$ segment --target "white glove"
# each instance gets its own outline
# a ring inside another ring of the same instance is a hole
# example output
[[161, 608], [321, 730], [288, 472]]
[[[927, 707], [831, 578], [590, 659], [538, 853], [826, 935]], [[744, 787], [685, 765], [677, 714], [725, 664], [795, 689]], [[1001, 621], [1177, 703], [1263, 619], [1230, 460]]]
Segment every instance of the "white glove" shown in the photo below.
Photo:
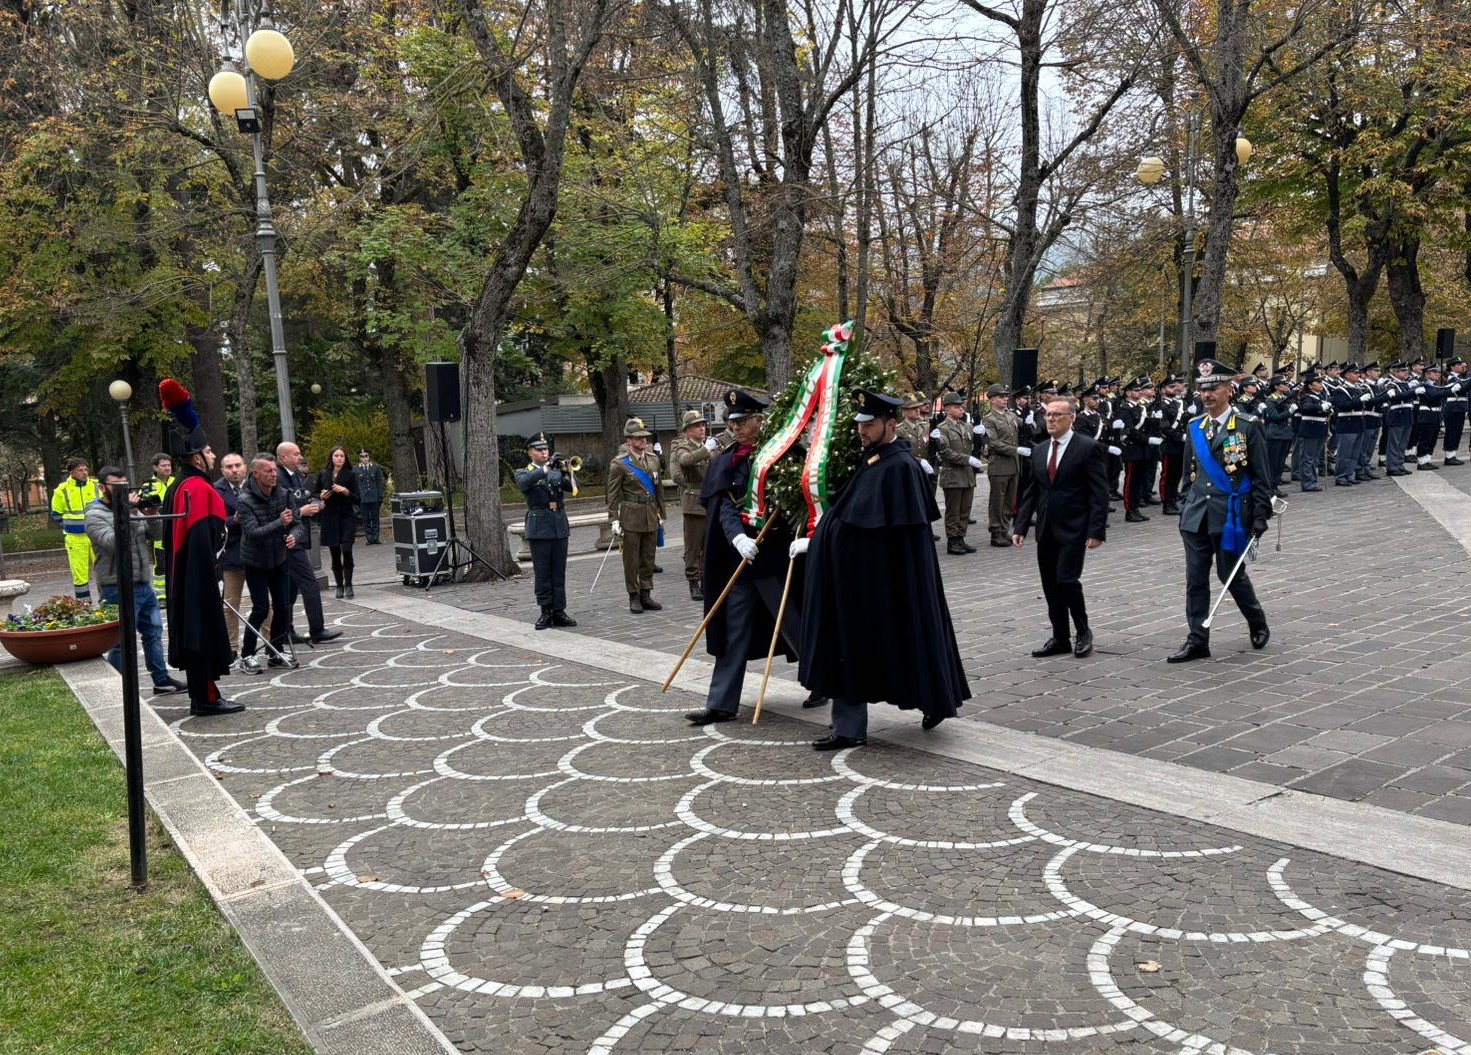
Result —
[[1163, 439], [1157, 436], [1155, 437], [1149, 437], [1147, 441], [1149, 445], [1154, 446], [1162, 445]]
[[1111, 445], [1106, 448], [1108, 454], [1115, 456], [1120, 456], [1122, 452], [1120, 448], [1113, 445]]
[[789, 559], [794, 560], [798, 557], [803, 555], [807, 552], [810, 542], [810, 538], [805, 537], [794, 540], [790, 545], [788, 553]]
[[1158, 410], [1151, 412], [1151, 418], [1158, 420], [1163, 418], [1163, 412]]
[[943, 439], [941, 431], [937, 428], [931, 430], [929, 435], [933, 439], [939, 440]]
[[1122, 419], [1115, 418], [1112, 423], [1112, 427], [1115, 429], [1121, 429], [1125, 428], [1125, 424]]
[[1360, 395], [1360, 402], [1367, 403], [1372, 401], [1372, 394], [1365, 393]]
[[1413, 389], [1415, 395], [1421, 395], [1426, 392], [1426, 388], [1423, 386], [1418, 386]]
[[1032, 454], [1032, 448], [1025, 446], [1019, 446], [1016, 448], [1016, 452], [1019, 456], [1028, 457]]
[[657, 454], [662, 455], [663, 451], [662, 447], [660, 443], [656, 441], [652, 446], [653, 451]]
[[710, 451], [715, 451], [718, 446], [718, 441], [714, 436], [707, 438], [704, 444], [705, 448]]
[[744, 561], [753, 561], [759, 552], [758, 547], [754, 539], [744, 535], [737, 535], [730, 539], [731, 544], [737, 551]]
[[1453, 394], [1460, 394], [1462, 386], [1458, 383], [1451, 386], [1451, 390]]
[[987, 430], [983, 423], [978, 423], [973, 429], [973, 434], [983, 436], [987, 434]]
[[[1265, 412], [1266, 406], [1266, 402], [1259, 402], [1256, 406], [1256, 410], [1258, 414]], [[1367, 399], [1370, 398], [1366, 396], [1363, 398]]]
[[979, 470], [983, 468], [983, 463], [976, 457], [973, 456], [968, 458], [969, 465], [974, 469]]
[[1297, 413], [1299, 408], [1297, 403], [1292, 403], [1288, 405], [1288, 410], [1290, 414]]
[[612, 534], [616, 537], [621, 537], [624, 533], [621, 523], [617, 520], [613, 520], [610, 525]]
[[928, 475], [934, 475], [934, 470], [931, 464], [925, 459], [922, 458], [918, 460], [924, 472]]

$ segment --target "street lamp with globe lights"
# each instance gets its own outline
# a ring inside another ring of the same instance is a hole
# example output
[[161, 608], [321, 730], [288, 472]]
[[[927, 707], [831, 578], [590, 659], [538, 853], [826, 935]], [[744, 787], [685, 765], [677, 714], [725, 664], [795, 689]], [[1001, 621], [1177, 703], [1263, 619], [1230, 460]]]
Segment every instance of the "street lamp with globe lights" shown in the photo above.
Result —
[[127, 404], [133, 393], [131, 385], [124, 379], [113, 380], [109, 386], [109, 394], [118, 404], [121, 418], [126, 461], [130, 483], [135, 481], [136, 473], [130, 435], [130, 427]]
[[[1192, 373], [1193, 278], [1196, 240], [1195, 191], [1195, 124], [1192, 118], [1188, 124], [1185, 170], [1183, 174], [1186, 192], [1185, 223], [1181, 277], [1179, 336], [1180, 373], [1182, 377], [1190, 377]], [[1146, 186], [1158, 185], [1169, 168], [1162, 157], [1151, 155], [1142, 158], [1135, 170], [1135, 178]], [[1255, 149], [1248, 139], [1238, 134], [1235, 143], [1235, 153], [1238, 165], [1245, 166]]]
[[240, 132], [251, 134], [254, 154], [257, 226], [256, 235], [266, 282], [273, 356], [275, 366], [282, 439], [295, 442], [295, 429], [276, 266], [277, 233], [268, 196], [263, 158], [262, 127], [257, 102], [256, 77], [275, 82], [287, 76], [294, 66], [294, 52], [287, 38], [275, 29], [269, 9], [260, 13], [258, 28], [248, 34], [250, 13], [248, 3], [236, 6], [244, 45], [245, 75], [230, 68], [219, 71], [210, 80], [208, 90], [210, 101], [221, 114], [234, 117]]

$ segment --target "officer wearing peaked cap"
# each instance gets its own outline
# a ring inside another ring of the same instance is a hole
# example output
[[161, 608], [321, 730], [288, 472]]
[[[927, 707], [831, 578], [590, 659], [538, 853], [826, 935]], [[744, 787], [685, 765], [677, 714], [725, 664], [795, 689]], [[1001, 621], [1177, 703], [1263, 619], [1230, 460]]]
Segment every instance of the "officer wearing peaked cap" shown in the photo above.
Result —
[[562, 459], [553, 460], [550, 439], [544, 431], [530, 437], [527, 446], [528, 464], [514, 473], [515, 482], [527, 505], [523, 536], [531, 552], [536, 598], [541, 612], [534, 629], [577, 626], [576, 622], [566, 612], [566, 565], [570, 528], [566, 512], [566, 496], [578, 494], [575, 480]]
[[1230, 580], [1229, 592], [1248, 623], [1252, 648], [1264, 648], [1270, 636], [1264, 611], [1244, 570], [1230, 574], [1252, 538], [1265, 532], [1271, 514], [1272, 485], [1266, 441], [1260, 422], [1231, 406], [1230, 369], [1215, 359], [1203, 358], [1197, 362], [1197, 386], [1206, 412], [1189, 423], [1185, 457], [1185, 473], [1189, 483], [1183, 498], [1179, 527], [1186, 554], [1186, 615], [1190, 630], [1182, 647], [1167, 659], [1171, 664], [1209, 657], [1209, 629], [1204, 624], [1210, 608], [1209, 572], [1213, 562], [1220, 581]]
[[[816, 695], [832, 697], [833, 733], [813, 743], [822, 752], [866, 744], [868, 703], [884, 701], [904, 709], [921, 709], [924, 729], [932, 729], [970, 698], [929, 528], [938, 513], [919, 469], [896, 439], [896, 416], [900, 401], [883, 393], [859, 389], [852, 394], [863, 458], [850, 481], [819, 520], [811, 538], [796, 541], [788, 550], [793, 560], [802, 557], [806, 600], [801, 627], [799, 681]], [[907, 613], [902, 621], [891, 618], [896, 610]]]
[[614, 459], [609, 468], [607, 490], [607, 507], [614, 535], [623, 538], [623, 565], [630, 612], [659, 611], [663, 606], [652, 598], [655, 553], [665, 518], [661, 469], [658, 455], [649, 449], [652, 433], [639, 417], [630, 417], [622, 430], [627, 442], [628, 453]]
[[1457, 456], [1471, 399], [1471, 379], [1468, 375], [1468, 367], [1465, 359], [1456, 356], [1447, 361], [1447, 374], [1443, 380], [1446, 394], [1442, 406], [1444, 426], [1444, 466], [1455, 466], [1466, 464]]

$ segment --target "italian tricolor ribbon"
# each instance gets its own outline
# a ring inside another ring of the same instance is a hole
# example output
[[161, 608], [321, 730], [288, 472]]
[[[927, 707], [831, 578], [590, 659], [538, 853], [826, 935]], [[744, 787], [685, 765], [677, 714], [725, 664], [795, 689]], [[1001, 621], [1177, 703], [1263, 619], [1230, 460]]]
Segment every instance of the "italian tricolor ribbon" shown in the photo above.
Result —
[[823, 334], [822, 354], [806, 372], [789, 417], [755, 453], [742, 518], [747, 525], [760, 528], [770, 514], [766, 494], [767, 479], [771, 470], [803, 436], [810, 423], [813, 429], [801, 476], [801, 487], [807, 506], [805, 534], [810, 534], [829, 503], [827, 488], [827, 459], [842, 397], [840, 382], [853, 330], [850, 321], [833, 327]]

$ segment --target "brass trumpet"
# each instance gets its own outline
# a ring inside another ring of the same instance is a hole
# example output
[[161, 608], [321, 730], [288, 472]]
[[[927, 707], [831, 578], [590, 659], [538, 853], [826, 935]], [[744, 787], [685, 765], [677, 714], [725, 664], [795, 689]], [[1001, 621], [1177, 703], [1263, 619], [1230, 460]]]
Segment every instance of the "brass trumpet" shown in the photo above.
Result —
[[564, 468], [574, 474], [582, 471], [583, 465], [583, 461], [580, 456], [574, 455], [570, 458], [565, 458], [559, 454], [552, 459], [552, 467], [560, 470]]

